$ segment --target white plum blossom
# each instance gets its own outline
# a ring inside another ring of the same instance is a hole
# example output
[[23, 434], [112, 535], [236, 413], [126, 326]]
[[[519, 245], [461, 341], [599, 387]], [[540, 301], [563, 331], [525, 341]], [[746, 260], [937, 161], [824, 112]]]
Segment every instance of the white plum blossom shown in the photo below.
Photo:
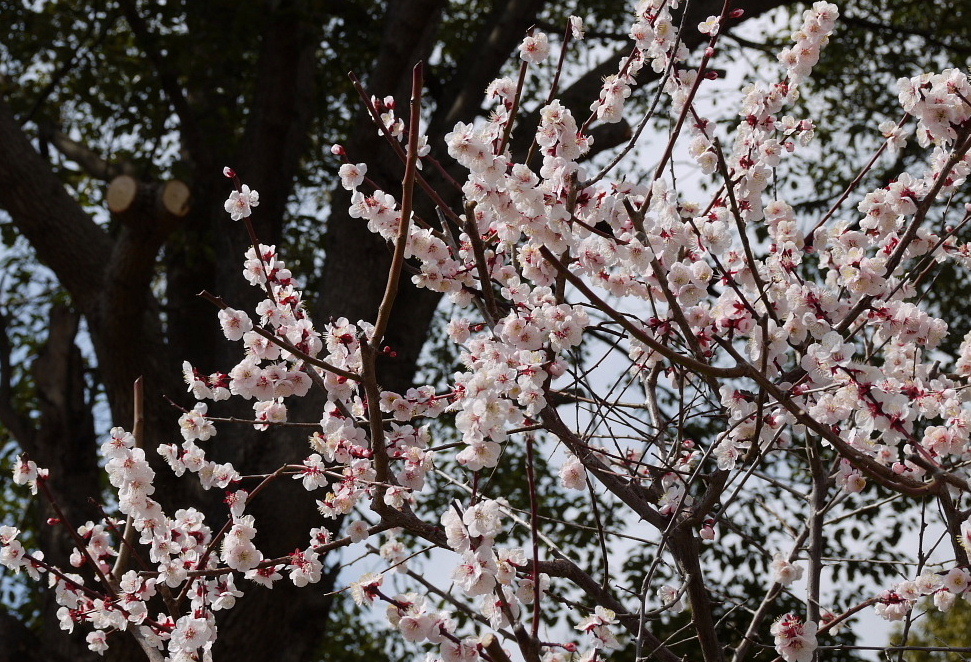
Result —
[[538, 31], [524, 39], [520, 47], [520, 58], [524, 61], [534, 64], [537, 64], [543, 61], [549, 56], [550, 50], [549, 40], [545, 33]]
[[560, 483], [563, 487], [574, 490], [586, 490], [586, 471], [581, 461], [575, 455], [570, 455], [560, 469]]
[[[487, 89], [488, 116], [457, 123], [444, 137], [449, 195], [405, 216], [409, 190], [373, 190], [366, 163], [351, 163], [343, 146], [331, 150], [343, 162], [334, 181], [349, 192], [348, 215], [388, 243], [414, 285], [441, 295], [456, 367], [430, 384], [388, 386], [383, 377], [399, 351], [381, 313], [370, 322], [340, 318], [314, 322], [308, 298], [276, 247], [254, 241], [243, 257], [242, 275], [261, 299], [248, 312], [221, 305], [217, 318], [227, 340], [240, 342], [235, 362], [208, 374], [184, 362], [182, 376], [196, 404], [178, 403], [181, 444], [163, 437], [156, 447], [168, 471], [220, 492], [208, 514], [189, 506], [167, 514], [139, 433], [114, 427], [100, 448], [115, 510], [98, 521], [69, 524], [79, 543], [68, 559], [80, 574], [54, 569], [16, 527], [0, 525], [0, 566], [35, 578], [48, 574], [62, 629], [86, 628], [88, 648], [102, 655], [113, 640], [107, 633], [131, 628], [173, 662], [210, 658], [217, 633], [215, 612], [234, 608], [249, 581], [270, 589], [285, 576], [298, 588], [323, 581], [326, 552], [354, 543], [394, 574], [388, 584], [415, 586], [426, 544], [440, 549], [449, 600], [462, 603], [466, 616], [410, 590], [382, 592], [385, 576], [367, 572], [346, 587], [359, 606], [380, 603], [402, 638], [428, 648], [428, 662], [507, 658], [492, 629], [543, 632], [540, 650], [526, 653], [545, 662], [591, 661], [621, 647], [617, 630], [653, 601], [656, 615], [710, 609], [695, 591], [696, 548], [736, 539], [735, 503], [759, 506], [771, 545], [795, 550], [767, 562], [771, 580], [804, 601], [798, 582], [814, 562], [795, 538], [806, 507], [761, 494], [779, 488], [798, 496], [812, 476], [824, 477], [829, 518], [884, 504], [865, 501], [875, 492], [940, 499], [950, 537], [971, 550], [971, 520], [964, 521], [971, 439], [971, 333], [948, 358], [948, 323], [922, 300], [939, 266], [971, 268], [971, 246], [946, 215], [928, 221], [930, 205], [957, 196], [970, 174], [971, 81], [958, 68], [898, 80], [898, 101], [917, 124], [916, 143], [934, 148], [926, 162], [809, 219], [784, 183], [788, 160], [814, 140], [817, 118], [790, 115], [836, 26], [837, 6], [814, 1], [779, 57], [777, 80], [751, 84], [732, 106], [730, 121], [705, 117], [697, 95], [715, 71], [708, 65], [726, 25], [713, 15], [698, 26], [710, 48], [691, 56], [675, 19], [678, 0], [640, 0], [631, 19], [629, 52], [606, 75], [583, 117], [555, 98], [521, 96], [515, 76], [497, 78]], [[631, 100], [647, 66], [663, 79], [655, 111], [668, 114], [670, 143], [659, 151], [655, 173], [637, 177], [591, 164], [592, 129], [632, 122]], [[553, 538], [575, 523], [613, 543], [635, 528], [652, 528], [664, 543], [641, 591], [592, 574]], [[876, 614], [901, 621], [923, 597], [943, 612], [970, 595], [971, 572], [960, 560], [870, 591]], [[217, 418], [268, 433], [257, 443], [273, 444], [281, 463], [245, 475], [222, 457], [209, 404], [232, 397], [252, 401], [252, 419]], [[312, 490], [320, 513], [295, 552], [259, 531], [252, 500], [285, 483], [297, 499]], [[769, 626], [776, 652], [787, 662], [809, 662], [818, 653], [817, 633], [836, 617], [821, 607], [821, 625], [787, 613]], [[377, 122], [404, 155], [416, 138], [418, 157], [430, 155], [430, 141], [401, 117], [393, 97], [370, 98]], [[565, 497], [560, 488], [609, 495], [609, 525], [580, 521], [586, 496]], [[224, 204], [233, 221], [249, 218], [260, 197], [226, 168], [237, 187]], [[13, 483], [46, 492], [47, 472], [25, 455], [13, 461]], [[576, 633], [560, 642], [546, 606], [553, 597], [575, 607]], [[550, 38], [536, 30], [519, 45], [522, 71], [549, 58]], [[536, 115], [535, 133], [509, 140], [520, 101]], [[907, 137], [904, 122], [879, 125], [890, 149], [902, 149]], [[685, 200], [681, 168], [691, 168], [711, 185]], [[115, 565], [129, 557], [122, 545], [138, 549], [139, 568], [116, 576]], [[296, 429], [311, 451], [297, 454], [280, 438]], [[154, 606], [170, 594], [181, 596], [171, 614], [156, 614]], [[566, 41], [583, 39], [583, 21], [570, 16]], [[388, 532], [379, 549], [367, 540], [375, 532]], [[522, 468], [522, 491], [507, 491]], [[412, 315], [398, 300], [394, 315]]]
[[226, 212], [230, 214], [232, 220], [237, 221], [250, 216], [252, 212], [252, 208], [259, 205], [259, 195], [257, 191], [251, 190], [248, 185], [243, 184], [238, 191], [231, 192], [224, 205]]
[[341, 179], [341, 183], [342, 187], [349, 191], [356, 190], [364, 181], [365, 176], [367, 172], [367, 165], [363, 163], [357, 164], [343, 164], [339, 169], [339, 175]]
[[588, 633], [593, 641], [593, 646], [598, 649], [604, 649], [611, 650], [620, 648], [620, 643], [612, 632], [610, 626], [616, 623], [616, 614], [611, 610], [598, 605], [592, 614], [586, 617], [576, 626], [577, 630]]
[[224, 334], [228, 340], [235, 341], [240, 340], [246, 332], [250, 331], [253, 327], [252, 322], [246, 312], [232, 309], [233, 308], [226, 308], [218, 312], [219, 321]]
[[801, 579], [804, 571], [802, 566], [788, 561], [782, 554], [777, 553], [770, 565], [770, 569], [773, 581], [786, 587], [791, 585], [795, 581]]
[[354, 542], [362, 542], [367, 538], [369, 534], [367, 522], [361, 520], [357, 520], [348, 525], [346, 533], [349, 538]]

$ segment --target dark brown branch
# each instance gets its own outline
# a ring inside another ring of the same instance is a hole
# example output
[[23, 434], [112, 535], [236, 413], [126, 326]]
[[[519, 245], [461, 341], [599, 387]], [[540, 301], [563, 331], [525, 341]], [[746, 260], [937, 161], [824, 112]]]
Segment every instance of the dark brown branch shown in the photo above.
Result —
[[100, 296], [105, 268], [111, 249], [110, 239], [67, 192], [48, 164], [32, 146], [14, 118], [9, 107], [0, 100], [0, 206], [9, 213], [14, 225], [31, 244], [40, 260], [54, 271], [60, 283], [70, 292], [75, 303], [85, 312], [93, 310]]
[[114, 163], [107, 160], [85, 145], [70, 138], [57, 128], [42, 123], [39, 127], [41, 135], [66, 158], [77, 163], [86, 174], [101, 181], [108, 181], [121, 174], [130, 174], [134, 170], [133, 165], [129, 162]]
[[628, 481], [615, 473], [595, 455], [583, 441], [560, 419], [559, 415], [551, 405], [542, 410], [541, 419], [546, 429], [562, 441], [570, 450], [603, 485], [649, 524], [660, 530], [667, 529], [668, 522], [647, 499], [643, 491], [636, 483]]
[[[560, 559], [553, 561], [547, 561], [539, 563], [539, 571], [548, 575], [567, 579], [574, 583], [598, 604], [614, 611], [620, 624], [633, 636], [638, 636], [639, 619], [636, 615], [628, 613], [626, 607], [611, 593], [600, 585], [572, 561]], [[639, 633], [645, 644], [646, 659], [655, 659], [661, 662], [682, 662], [681, 658], [673, 653], [666, 645], [651, 632], [645, 628]], [[531, 562], [528, 562], [527, 570], [531, 570]]]
[[180, 122], [181, 134], [186, 147], [198, 162], [206, 163], [203, 134], [194, 112], [189, 104], [185, 91], [179, 81], [179, 72], [172, 69], [170, 61], [165, 57], [157, 35], [152, 33], [147, 23], [140, 14], [135, 0], [120, 0], [120, 6], [136, 40], [155, 70], [161, 86]]
[[700, 559], [700, 545], [694, 530], [681, 523], [671, 534], [669, 548], [685, 578], [686, 588], [691, 606], [692, 619], [705, 662], [721, 662], [724, 658], [723, 648], [718, 639], [711, 598], [705, 581]]

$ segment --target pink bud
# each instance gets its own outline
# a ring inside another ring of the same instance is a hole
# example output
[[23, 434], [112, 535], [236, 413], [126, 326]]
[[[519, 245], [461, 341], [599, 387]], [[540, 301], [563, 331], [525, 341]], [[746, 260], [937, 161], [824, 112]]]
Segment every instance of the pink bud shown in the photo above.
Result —
[[331, 148], [331, 154], [339, 156], [345, 156], [346, 152], [343, 146], [339, 144], [334, 144]]
[[236, 178], [237, 174], [232, 168], [227, 166], [223, 168], [223, 175], [226, 177], [231, 179]]
[[734, 19], [741, 18], [744, 14], [744, 10], [739, 8], [740, 9], [735, 9], [730, 12], [729, 17]]

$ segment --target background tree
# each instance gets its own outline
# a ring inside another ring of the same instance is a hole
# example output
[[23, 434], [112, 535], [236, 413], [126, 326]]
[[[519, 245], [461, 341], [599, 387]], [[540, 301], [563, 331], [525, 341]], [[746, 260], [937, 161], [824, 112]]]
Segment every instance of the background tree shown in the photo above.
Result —
[[[949, 612], [941, 612], [928, 603], [922, 606], [929, 607], [907, 626], [907, 645], [916, 647], [939, 648], [971, 648], [971, 604], [963, 600], [958, 600]], [[909, 651], [904, 654], [904, 659], [908, 662], [959, 662], [968, 659], [969, 652], [955, 652], [927, 650], [929, 651]], [[902, 645], [904, 628], [900, 627], [895, 630], [891, 642], [895, 645]]]
[[[184, 358], [204, 369], [231, 364], [231, 356], [211, 318], [212, 307], [195, 295], [206, 288], [242, 308], [253, 300], [239, 278], [237, 262], [247, 238], [226, 230], [222, 202], [228, 189], [220, 168], [231, 163], [262, 196], [256, 231], [264, 243], [285, 244], [294, 269], [313, 274], [314, 318], [372, 319], [383, 288], [390, 254], [361, 224], [329, 209], [336, 163], [327, 150], [332, 141], [345, 144], [351, 160], [368, 160], [372, 179], [389, 187], [401, 177], [399, 161], [380, 142], [344, 73], [348, 68], [363, 72], [368, 92], [404, 99], [411, 63], [429, 58], [430, 141], [434, 155], [442, 153], [441, 138], [456, 121], [469, 121], [482, 111], [481, 89], [498, 74], [526, 29], [534, 23], [562, 25], [568, 13], [595, 14], [592, 33], [600, 33], [607, 51], [614, 51], [622, 5], [578, 8], [533, 1], [450, 3], [438, 0], [367, 3], [282, 2], [142, 5], [127, 0], [101, 3], [52, 2], [35, 9], [19, 3], [0, 3], [5, 22], [0, 120], [0, 205], [10, 216], [3, 235], [12, 250], [35, 255], [49, 272], [19, 261], [8, 263], [6, 341], [0, 349], [0, 418], [16, 444], [60, 476], [57, 495], [73, 521], [98, 516], [84, 496], [99, 493], [93, 409], [103, 394], [113, 422], [128, 424], [132, 417], [131, 385], [137, 375], [146, 376], [148, 445], [168, 439], [175, 413], [160, 397], [182, 392], [179, 364]], [[331, 603], [318, 592], [293, 593], [281, 586], [233, 613], [219, 645], [236, 659], [304, 659], [314, 654]], [[438, 297], [406, 288], [387, 339], [397, 355], [383, 359], [383, 383], [401, 391], [410, 382]], [[35, 639], [9, 615], [0, 648], [31, 640], [20, 659], [81, 659], [88, 654], [58, 633], [55, 623], [40, 621], [41, 638]], [[241, 433], [213, 454], [242, 468], [278, 463], [305, 440], [281, 434], [271, 444]], [[618, 58], [612, 55], [577, 78], [562, 95], [575, 110], [585, 109]], [[281, 541], [305, 529], [312, 512], [306, 508], [266, 528], [265, 534]], [[120, 178], [131, 194], [129, 203], [106, 215], [103, 186]], [[54, 560], [63, 560], [69, 547], [43, 526], [36, 530]], [[719, 11], [721, 2], [691, 2], [687, 26]], [[747, 20], [786, 2], [767, 0], [740, 2]], [[95, 363], [87, 365], [74, 341], [83, 323]], [[613, 129], [595, 136], [597, 150], [617, 145], [626, 135]], [[186, 205], [171, 203], [169, 181], [183, 182], [191, 195]], [[172, 505], [197, 496], [174, 484], [165, 488]], [[292, 203], [317, 191], [318, 210]], [[39, 325], [51, 329], [44, 346], [37, 342]], [[537, 119], [529, 107], [520, 121], [527, 127]], [[418, 211], [433, 220], [431, 205]], [[701, 40], [689, 29], [686, 40]]]

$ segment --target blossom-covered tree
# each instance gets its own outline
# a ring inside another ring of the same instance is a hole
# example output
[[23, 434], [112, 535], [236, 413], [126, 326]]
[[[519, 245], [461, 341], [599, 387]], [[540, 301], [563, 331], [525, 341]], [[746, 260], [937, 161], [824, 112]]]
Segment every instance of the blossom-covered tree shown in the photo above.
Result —
[[[451, 163], [432, 158], [422, 111], [422, 66], [413, 71], [407, 121], [392, 98], [373, 97], [356, 81], [372, 126], [402, 167], [401, 185], [389, 193], [356, 145], [336, 146], [340, 184], [352, 194], [348, 215], [394, 248], [373, 320], [314, 319], [280, 249], [261, 242], [258, 219], [267, 201], [227, 167], [233, 188], [223, 210], [246, 227], [244, 278], [257, 292], [251, 316], [230, 292], [204, 292], [228, 341], [241, 343], [243, 359], [208, 375], [188, 360], [183, 376], [197, 403], [179, 418], [182, 443], [145, 443], [168, 436], [145, 412], [141, 381], [134, 386], [131, 432], [116, 427], [101, 448], [118, 507], [82, 524], [63, 511], [56, 490], [58, 474], [21, 455], [12, 478], [49, 502], [74, 547], [65, 566], [24, 545], [17, 527], [0, 528], [0, 562], [9, 569], [48, 577], [64, 630], [80, 630], [96, 654], [134, 640], [151, 659], [207, 659], [229, 616], [260, 586], [309, 590], [324, 579], [323, 554], [356, 544], [383, 564], [347, 586], [359, 605], [383, 604], [390, 624], [435, 660], [596, 659], [626, 645], [640, 658], [676, 660], [692, 645], [703, 660], [812, 659], [850, 618], [868, 607], [890, 620], [904, 619], [919, 596], [930, 596], [942, 612], [967, 593], [966, 496], [968, 336], [955, 356], [939, 351], [949, 326], [925, 304], [925, 289], [942, 264], [966, 268], [965, 209], [949, 205], [971, 167], [971, 82], [956, 68], [899, 80], [900, 122], [879, 127], [885, 139], [864, 173], [914, 134], [927, 163], [860, 195], [857, 178], [820, 218], [801, 217], [782, 191], [786, 166], [813, 142], [814, 121], [788, 114], [837, 22], [837, 7], [817, 1], [780, 55], [777, 80], [748, 87], [722, 128], [698, 104], [699, 92], [717, 78], [718, 47], [726, 25], [745, 13], [727, 3], [699, 25], [675, 18], [676, 2], [644, 0], [633, 11], [628, 51], [579, 117], [547, 90], [533, 129], [521, 112], [531, 71], [560, 49], [559, 69], [584, 35], [583, 21], [571, 16], [558, 43], [535, 28], [521, 41], [519, 73], [491, 82], [489, 120], [457, 123], [444, 138]], [[455, 312], [447, 329], [463, 367], [440, 383], [403, 388], [379, 371], [379, 358], [395, 355], [390, 320], [407, 276], [414, 285], [446, 297]], [[903, 580], [847, 591], [833, 578], [854, 573], [840, 522], [898, 520], [902, 510], [937, 520], [948, 554], [932, 561], [923, 541], [889, 559], [908, 568]], [[667, 137], [649, 174], [636, 177], [629, 148], [600, 165], [585, 161], [598, 139], [593, 128], [622, 122], [642, 70], [662, 78], [656, 101], [641, 121], [666, 121]], [[240, 428], [303, 431], [310, 448], [252, 470], [206, 450]], [[265, 497], [289, 477], [317, 496], [317, 514], [294, 552], [274, 555], [274, 517]], [[449, 569], [451, 589], [412, 569], [432, 549]], [[169, 484], [198, 484], [201, 506], [166, 504]], [[581, 493], [571, 511], [550, 506], [553, 480]], [[757, 590], [724, 560], [741, 550], [762, 582]], [[593, 531], [600, 562], [569, 542], [584, 529]], [[522, 476], [524, 503], [499, 489], [503, 474]], [[246, 418], [220, 412], [224, 402], [254, 401]], [[679, 184], [683, 172], [700, 172], [708, 186], [688, 191]], [[618, 545], [646, 563], [615, 567]], [[708, 45], [694, 57], [686, 45], [695, 39]], [[224, 495], [224, 506], [212, 508], [212, 492]]]
[[[425, 101], [431, 116], [425, 130], [434, 159], [445, 160], [444, 133], [482, 114], [483, 88], [497, 76], [531, 24], [564, 21], [573, 3], [423, 0], [332, 2], [321, 0], [212, 3], [56, 0], [40, 3], [0, 0], [0, 238], [5, 246], [0, 297], [0, 461], [6, 468], [22, 449], [61, 478], [50, 486], [68, 518], [81, 522], [102, 516], [91, 498], [104, 490], [97, 449], [112, 420], [131, 421], [134, 410], [131, 383], [143, 376], [146, 450], [169, 441], [174, 411], [163, 396], [178, 398], [184, 359], [208, 373], [238, 360], [236, 347], [226, 344], [198, 291], [209, 288], [243, 307], [257, 304], [236, 264], [249, 239], [229, 230], [221, 165], [232, 162], [262, 195], [255, 222], [260, 241], [286, 250], [288, 263], [298, 269], [314, 318], [375, 319], [391, 257], [382, 240], [348, 215], [329, 145], [339, 141], [356, 153], [368, 153], [371, 180], [392, 182], [400, 176], [400, 163], [378, 135], [345, 72], [357, 70], [373, 94], [407, 99], [409, 69], [416, 60], [427, 61]], [[279, 586], [227, 613], [218, 651], [237, 660], [313, 659], [334, 613], [328, 592], [302, 592]], [[63, 635], [53, 617], [53, 591], [6, 592], [12, 581], [5, 574], [0, 612], [0, 658], [93, 660], [82, 637]], [[414, 375], [440, 296], [405, 281], [386, 335], [395, 352], [379, 356], [377, 368], [386, 387], [405, 392]], [[307, 443], [302, 430], [276, 427], [258, 444], [247, 429], [212, 439], [209, 451], [249, 474], [289, 459]], [[293, 549], [316, 519], [312, 502], [292, 500], [285, 490], [271, 490], [252, 506], [268, 516], [260, 530], [280, 553]], [[50, 560], [67, 564], [74, 544], [61, 529], [43, 524], [54, 512], [13, 495], [3, 480], [1, 518], [35, 536]], [[159, 473], [159, 500], [174, 510], [191, 505], [210, 513], [221, 507], [221, 499]], [[621, 3], [595, 2], [583, 10], [596, 13], [602, 57], [609, 59], [625, 38]], [[595, 65], [588, 74], [561, 87], [565, 96], [585, 100], [601, 86]], [[598, 149], [622, 142], [630, 127], [623, 123], [598, 128]], [[716, 0], [703, 0], [689, 8], [692, 23], [717, 10]], [[743, 0], [752, 17], [789, 0]], [[300, 402], [311, 416], [323, 405], [316, 391]], [[222, 413], [242, 415], [248, 407], [227, 404]], [[157, 472], [165, 463], [151, 450], [147, 456]], [[128, 652], [115, 645], [108, 654], [127, 660]], [[288, 518], [271, 516], [286, 507]]]
[[[63, 629], [83, 628], [91, 651], [104, 652], [127, 631], [151, 660], [209, 659], [223, 613], [232, 611], [250, 586], [310, 586], [323, 580], [322, 554], [356, 544], [382, 565], [347, 584], [359, 605], [382, 605], [392, 626], [434, 660], [596, 660], [628, 645], [638, 659], [679, 660], [687, 643], [707, 662], [754, 659], [813, 660], [826, 648], [853, 649], [832, 637], [864, 608], [898, 621], [925, 595], [943, 612], [969, 595], [967, 379], [971, 376], [971, 333], [952, 356], [939, 351], [949, 326], [924, 303], [925, 290], [943, 264], [969, 267], [962, 231], [971, 210], [950, 204], [971, 168], [971, 80], [955, 68], [898, 80], [901, 120], [878, 128], [885, 138], [864, 171], [911, 139], [926, 150], [926, 163], [871, 191], [857, 193], [858, 177], [820, 218], [801, 218], [782, 192], [784, 165], [813, 143], [814, 121], [787, 114], [819, 59], [839, 18], [835, 4], [815, 2], [780, 54], [777, 80], [751, 85], [740, 94], [734, 118], [720, 126], [698, 105], [699, 91], [714, 80], [723, 25], [744, 13], [727, 2], [698, 26], [675, 22], [670, 0], [641, 0], [630, 18], [630, 49], [579, 118], [549, 92], [521, 158], [511, 147], [530, 70], [552, 56], [551, 38], [533, 28], [521, 43], [519, 72], [488, 85], [493, 111], [486, 122], [458, 122], [444, 140], [462, 174], [430, 157], [422, 116], [423, 66], [413, 68], [407, 120], [391, 98], [372, 97], [356, 82], [374, 127], [403, 165], [400, 189], [387, 193], [371, 176], [366, 155], [338, 145], [341, 185], [352, 192], [349, 214], [394, 248], [374, 321], [313, 320], [283, 254], [258, 238], [261, 198], [229, 167], [222, 171], [234, 184], [224, 209], [247, 229], [243, 278], [260, 294], [252, 316], [220, 293], [204, 292], [228, 341], [243, 344], [242, 360], [208, 376], [186, 361], [184, 379], [198, 403], [178, 420], [183, 441], [147, 448], [141, 382], [135, 382], [132, 431], [116, 427], [101, 448], [120, 511], [80, 525], [64, 516], [52, 491], [58, 476], [21, 455], [13, 480], [46, 498], [76, 545], [66, 569], [24, 546], [15, 527], [0, 528], [0, 563], [51, 583]], [[386, 338], [403, 279], [410, 274], [414, 285], [444, 295], [455, 312], [447, 329], [463, 367], [444, 381], [396, 391], [382, 382], [377, 359], [395, 351]], [[591, 127], [621, 121], [642, 68], [662, 76], [656, 102], [640, 122], [668, 119], [667, 139], [648, 175], [634, 177], [626, 148], [600, 167], [582, 161], [595, 142]], [[920, 512], [919, 543], [891, 553], [903, 576], [846, 592], [837, 579], [856, 565], [885, 559], [850, 557], [841, 521], [893, 521], [902, 512]], [[254, 509], [265, 492], [288, 477], [315, 494], [319, 520], [294, 552], [273, 556], [258, 535], [267, 517]], [[212, 438], [241, 425], [261, 430], [291, 427], [307, 431], [307, 451], [251, 473], [206, 455]], [[170, 475], [225, 494], [222, 516], [190, 507], [167, 511], [148, 452], [161, 456]], [[599, 564], [579, 557], [569, 538], [579, 528], [594, 528], [602, 553]], [[764, 577], [757, 594], [723, 558], [740, 548]], [[573, 513], [546, 504], [552, 466], [562, 488], [581, 492]], [[521, 460], [526, 503], [516, 504], [495, 483]], [[451, 570], [444, 586], [409, 568], [431, 551]], [[584, 35], [583, 20], [571, 16], [559, 43], [560, 65]], [[618, 570], [610, 550], [623, 542], [651, 562]], [[246, 420], [218, 415], [216, 402], [254, 401]], [[708, 178], [706, 188], [682, 191], [678, 176], [690, 170]], [[938, 526], [945, 553], [923, 538], [929, 525]], [[320, 405], [308, 421], [298, 404], [315, 394]], [[684, 42], [699, 33], [708, 45], [694, 57]], [[687, 609], [687, 625], [672, 633], [662, 632]], [[589, 526], [574, 519], [587, 506], [595, 519]], [[446, 437], [444, 418], [453, 419], [458, 441]], [[692, 163], [675, 163], [679, 147]]]

